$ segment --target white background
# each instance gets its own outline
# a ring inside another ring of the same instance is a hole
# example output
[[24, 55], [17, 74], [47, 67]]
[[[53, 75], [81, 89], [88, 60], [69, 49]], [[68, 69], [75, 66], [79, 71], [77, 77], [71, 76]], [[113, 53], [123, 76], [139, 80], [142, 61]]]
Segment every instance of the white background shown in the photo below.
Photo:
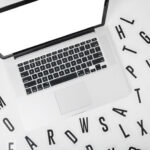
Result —
[[[128, 65], [133, 66], [138, 77], [139, 78], [135, 79], [126, 71], [126, 73], [131, 84], [133, 91], [128, 97], [103, 107], [101, 107], [86, 113], [78, 115], [72, 118], [69, 118], [62, 123], [55, 125], [52, 124], [48, 126], [49, 129], [53, 128], [56, 133], [57, 146], [49, 147], [47, 138], [46, 133], [46, 129], [41, 129], [37, 131], [33, 131], [32, 133], [23, 133], [23, 137], [20, 137], [21, 141], [21, 149], [29, 147], [24, 140], [24, 135], [29, 135], [32, 139], [38, 143], [42, 150], [47, 150], [51, 148], [55, 150], [85, 149], [85, 144], [92, 144], [95, 150], [100, 150], [98, 149], [107, 150], [115, 146], [115, 150], [128, 150], [131, 145], [142, 150], [150, 150], [150, 135], [141, 136], [141, 128], [137, 125], [137, 121], [143, 120], [144, 126], [146, 130], [150, 133], [150, 121], [149, 117], [150, 111], [150, 70], [144, 61], [150, 57], [150, 49], [149, 45], [144, 42], [139, 36], [139, 31], [144, 30], [150, 37], [150, 30], [149, 28], [150, 24], [149, 20], [150, 12], [150, 0], [110, 0], [111, 2], [107, 20], [107, 26], [109, 26], [111, 32], [117, 48], [118, 53], [121, 57], [124, 68]], [[89, 124], [90, 132], [87, 134], [82, 134], [80, 126], [78, 119], [80, 117], [86, 117], [87, 115], [89, 118]], [[79, 142], [75, 145], [70, 142], [64, 135], [64, 132], [69, 129], [76, 134], [79, 138]], [[98, 122], [98, 118], [102, 116], [106, 117], [106, 123], [109, 125], [110, 129], [108, 133], [103, 133], [102, 128]], [[120, 24], [125, 32], [127, 38], [123, 40], [120, 40], [115, 30], [115, 26]], [[112, 112], [112, 107], [120, 108], [128, 110], [127, 117], [125, 118], [116, 113]], [[125, 139], [123, 135], [118, 126], [118, 124], [122, 124], [125, 131], [131, 135], [130, 138]], [[122, 49], [124, 45], [138, 52], [136, 55], [128, 52], [127, 51], [123, 52]], [[142, 103], [139, 104], [136, 92], [133, 90], [136, 88], [141, 88], [140, 94], [141, 94]], [[135, 24], [131, 25], [120, 20], [120, 16], [130, 20], [135, 19]]]

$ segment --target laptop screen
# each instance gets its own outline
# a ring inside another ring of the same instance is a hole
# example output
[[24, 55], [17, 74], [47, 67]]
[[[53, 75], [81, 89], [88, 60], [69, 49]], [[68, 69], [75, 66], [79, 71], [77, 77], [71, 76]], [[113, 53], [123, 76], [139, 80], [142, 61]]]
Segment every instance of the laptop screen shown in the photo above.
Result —
[[24, 1], [25, 0], [0, 0], [0, 8], [2, 8], [16, 3]]
[[[35, 3], [14, 9], [0, 14], [0, 51], [3, 55], [7, 55], [39, 44], [73, 33], [96, 25], [101, 24], [102, 20], [104, 5], [104, 0], [40, 0]], [[8, 1], [16, 1], [14, 0], [5, 0]]]

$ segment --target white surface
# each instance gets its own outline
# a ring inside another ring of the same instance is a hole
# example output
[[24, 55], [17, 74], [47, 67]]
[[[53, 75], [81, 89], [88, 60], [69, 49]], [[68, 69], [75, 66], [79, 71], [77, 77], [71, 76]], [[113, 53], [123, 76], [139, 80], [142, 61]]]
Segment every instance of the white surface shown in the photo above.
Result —
[[40, 0], [36, 2], [29, 5], [26, 5], [22, 7], [0, 14], [0, 39], [1, 43], [0, 47], [0, 51], [3, 55], [10, 54], [17, 51], [48, 41], [64, 36], [68, 34], [82, 30], [95, 25], [101, 24], [104, 5], [104, 0], [77, 0], [73, 1], [67, 0], [54, 0], [56, 1], [48, 0]]

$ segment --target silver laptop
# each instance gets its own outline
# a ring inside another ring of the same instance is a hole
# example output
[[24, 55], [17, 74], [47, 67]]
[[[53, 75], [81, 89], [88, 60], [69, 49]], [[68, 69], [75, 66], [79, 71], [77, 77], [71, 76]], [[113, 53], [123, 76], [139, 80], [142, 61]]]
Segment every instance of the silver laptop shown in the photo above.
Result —
[[[86, 16], [86, 13], [83, 13], [85, 17], [77, 24], [79, 29], [81, 23], [81, 30], [65, 36], [25, 49], [5, 56], [1, 54], [1, 58], [6, 71], [9, 82], [12, 87], [12, 91], [18, 101], [20, 110], [23, 116], [26, 114], [26, 118], [33, 113], [34, 113], [35, 117], [39, 117], [44, 111], [49, 113], [48, 118], [55, 118], [70, 114], [75, 114], [83, 112], [123, 98], [129, 94], [131, 90], [123, 70], [123, 68], [116, 52], [115, 46], [108, 29], [105, 25], [106, 16], [109, 4], [109, 0], [99, 0], [101, 11], [96, 12], [99, 18], [97, 21], [100, 24], [92, 24], [96, 22], [90, 22], [91, 26], [82, 26], [87, 18], [92, 20], [92, 16]], [[20, 44], [25, 35], [18, 36], [20, 31], [19, 24], [15, 31], [9, 28], [7, 34], [10, 35], [13, 44], [11, 42], [4, 45], [7, 47], [11, 46], [11, 49], [16, 49], [12, 45], [16, 42], [16, 48]], [[62, 29], [56, 29], [56, 34], [64, 30], [62, 25], [65, 21], [62, 15], [61, 18], [46, 18], [47, 20], [51, 19], [51, 23]], [[39, 9], [46, 10], [45, 14], [51, 9], [41, 8], [44, 6], [39, 0]], [[31, 44], [27, 37], [24, 42], [24, 46]], [[23, 30], [28, 33], [29, 40], [33, 34], [29, 33], [24, 26]], [[32, 22], [26, 22], [26, 26], [31, 25], [32, 30], [34, 30], [34, 26], [32, 26]], [[73, 29], [76, 31], [76, 26], [69, 27], [66, 23], [67, 29]], [[42, 34], [44, 31], [44, 24], [38, 32]], [[85, 8], [81, 8], [88, 13], [89, 9], [86, 9], [86, 3]], [[25, 15], [15, 10], [16, 15], [18, 12], [20, 16]], [[57, 20], [61, 20], [62, 24], [56, 24]], [[33, 36], [37, 37], [42, 36], [37, 33]], [[5, 40], [5, 36], [0, 37], [2, 41]], [[69, 15], [73, 12], [69, 9], [70, 12], [64, 15]], [[17, 33], [15, 36], [9, 33], [11, 32]], [[41, 22], [45, 16], [38, 16], [41, 17]], [[50, 30], [55, 30], [55, 29], [49, 26]], [[69, 2], [68, 7], [73, 6]], [[78, 10], [78, 4], [74, 10]], [[11, 18], [17, 16], [11, 14]], [[0, 16], [0, 18], [4, 20], [4, 16]], [[46, 5], [44, 7], [55, 7]], [[35, 17], [33, 23], [37, 21]], [[44, 22], [45, 26], [49, 22]], [[78, 18], [73, 18], [74, 20], [78, 20]], [[10, 38], [7, 35], [7, 41]], [[68, 24], [71, 22], [68, 19]], [[92, 2], [95, 2], [92, 0], [88, 0]], [[37, 108], [37, 113], [35, 113], [36, 110]], [[0, 29], [2, 34], [2, 29]], [[19, 42], [17, 42], [18, 37]]]

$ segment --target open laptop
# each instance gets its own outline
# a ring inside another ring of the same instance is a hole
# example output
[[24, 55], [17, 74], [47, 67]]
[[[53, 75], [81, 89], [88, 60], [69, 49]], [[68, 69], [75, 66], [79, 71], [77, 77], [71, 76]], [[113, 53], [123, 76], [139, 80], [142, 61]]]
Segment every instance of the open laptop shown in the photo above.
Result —
[[[2, 44], [0, 49], [7, 47], [12, 50], [16, 48], [23, 46], [30, 45], [30, 40], [33, 40], [33, 44], [40, 40], [40, 38], [35, 42], [36, 37], [42, 37], [37, 31], [36, 35], [29, 33], [36, 28], [35, 22], [43, 19], [47, 20], [43, 25], [39, 31], [41, 34], [46, 30], [50, 34], [49, 29], [52, 34], [54, 29], [50, 26], [51, 24], [57, 26], [55, 33], [62, 33], [64, 27], [68, 34], [73, 29], [75, 32], [77, 28], [79, 31], [60, 38], [43, 43], [5, 56], [1, 54], [1, 58], [6, 71], [7, 77], [13, 90], [12, 91], [18, 101], [20, 111], [27, 119], [31, 116], [38, 120], [39, 118], [44, 112], [48, 114], [47, 119], [57, 118], [69, 114], [73, 115], [117, 100], [126, 96], [130, 93], [130, 87], [124, 73], [123, 68], [116, 52], [115, 45], [107, 27], [105, 25], [106, 16], [109, 4], [109, 0], [88, 0], [86, 9], [86, 3], [79, 0], [70, 3], [69, 0], [64, 0], [64, 2], [68, 3], [67, 8], [62, 10], [59, 18], [53, 17], [52, 19], [47, 17], [53, 15], [49, 12], [56, 5], [52, 6], [48, 5], [49, 0], [45, 0], [44, 4], [39, 2], [39, 9], [32, 8], [31, 18], [40, 10], [44, 10], [41, 14], [45, 11], [45, 14], [49, 13], [46, 17], [39, 14], [37, 21], [35, 17], [33, 22], [26, 22], [26, 25], [20, 31], [20, 20], [15, 19], [17, 12], [21, 17], [27, 14], [22, 13], [21, 8], [19, 13], [16, 9], [14, 14], [8, 14], [0, 17], [3, 21], [10, 15], [17, 22], [14, 26], [12, 21], [12, 25], [16, 30], [8, 28], [7, 36], [5, 37], [6, 33], [1, 29], [3, 37], [0, 34], [1, 43], [8, 43], [6, 44]], [[95, 10], [96, 14], [93, 12], [89, 12], [89, 5], [96, 6], [99, 4], [99, 11]], [[80, 21], [74, 17], [69, 19], [70, 14], [75, 16], [79, 9], [84, 12], [79, 17]], [[80, 3], [85, 3], [85, 8], [79, 6]], [[55, 21], [61, 21], [61, 24], [55, 24]], [[69, 9], [65, 15], [62, 13], [67, 9]], [[60, 7], [54, 8], [53, 11], [60, 8], [61, 10], [61, 3]], [[95, 18], [99, 25], [95, 24], [94, 20]], [[66, 26], [72, 23], [74, 21], [73, 26]], [[30, 19], [25, 17], [22, 21]], [[23, 39], [26, 44], [21, 44]], [[83, 24], [90, 19], [89, 23]], [[25, 27], [32, 30], [29, 32]], [[18, 33], [22, 31], [25, 35], [21, 34]], [[26, 31], [27, 33], [27, 38], [25, 39]], [[49, 30], [46, 28], [48, 23]], [[64, 19], [69, 15], [67, 20]], [[58, 25], [61, 29], [57, 29]], [[33, 35], [35, 38], [31, 38]], [[15, 36], [12, 34], [14, 32]]]
[[25, 4], [26, 4], [30, 3], [37, 0], [0, 0], [0, 12], [2, 12], [15, 8]]

